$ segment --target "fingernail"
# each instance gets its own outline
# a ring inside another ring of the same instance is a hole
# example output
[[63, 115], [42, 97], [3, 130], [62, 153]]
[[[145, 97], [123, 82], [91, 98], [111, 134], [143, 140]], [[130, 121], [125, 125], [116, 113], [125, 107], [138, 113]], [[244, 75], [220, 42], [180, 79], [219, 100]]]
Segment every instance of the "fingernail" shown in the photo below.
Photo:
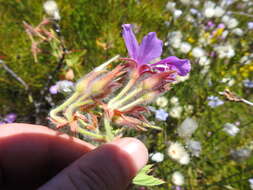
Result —
[[110, 143], [111, 144], [113, 144], [117, 146], [122, 150], [126, 152], [132, 159], [135, 166], [137, 170], [139, 170], [145, 166], [148, 160], [148, 151], [144, 144], [139, 140], [134, 138], [132, 138], [126, 137], [128, 138], [124, 138], [116, 140]]

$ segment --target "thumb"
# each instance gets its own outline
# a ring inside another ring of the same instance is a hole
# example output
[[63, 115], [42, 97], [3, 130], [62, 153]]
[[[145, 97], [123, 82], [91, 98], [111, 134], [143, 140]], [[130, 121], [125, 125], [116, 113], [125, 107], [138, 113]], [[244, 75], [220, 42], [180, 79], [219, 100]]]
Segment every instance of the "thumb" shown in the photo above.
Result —
[[41, 190], [83, 190], [125, 190], [130, 183], [132, 178], [136, 175], [137, 171], [143, 167], [147, 163], [148, 157], [148, 153], [146, 148], [143, 143], [136, 139], [132, 138], [122, 138], [110, 143], [108, 143], [84, 155], [62, 171], [52, 179], [43, 186], [38, 189]]

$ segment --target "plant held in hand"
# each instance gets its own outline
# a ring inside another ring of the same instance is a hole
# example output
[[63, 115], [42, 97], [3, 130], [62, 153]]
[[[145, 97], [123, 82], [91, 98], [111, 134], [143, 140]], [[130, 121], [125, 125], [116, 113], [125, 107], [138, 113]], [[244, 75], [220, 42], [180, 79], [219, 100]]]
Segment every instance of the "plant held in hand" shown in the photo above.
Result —
[[[185, 59], [180, 59], [174, 56], [169, 57], [157, 62], [153, 61], [161, 56], [163, 43], [157, 37], [155, 32], [151, 32], [143, 38], [143, 42], [139, 45], [133, 32], [130, 24], [124, 24], [122, 27], [122, 32], [128, 52], [130, 58], [120, 58], [118, 55], [99, 66], [85, 76], [76, 83], [74, 92], [63, 104], [50, 111], [50, 120], [59, 128], [65, 126], [70, 126], [71, 130], [82, 134], [93, 139], [102, 142], [108, 142], [121, 137], [125, 129], [132, 128], [137, 130], [144, 131], [150, 128], [161, 130], [160, 128], [151, 124], [142, 113], [149, 111], [145, 106], [152, 102], [158, 97], [166, 92], [171, 88], [171, 84], [175, 81], [177, 75], [184, 76], [188, 74], [191, 68], [189, 60]], [[109, 67], [115, 61], [121, 62], [113, 69], [109, 71]], [[102, 121], [105, 128], [98, 127]], [[157, 181], [149, 184], [160, 184]], [[114, 128], [119, 125], [122, 128]], [[146, 175], [142, 171], [142, 177]], [[143, 181], [138, 179], [134, 181]], [[150, 179], [151, 175], [146, 179]], [[144, 170], [147, 172], [150, 170]]]

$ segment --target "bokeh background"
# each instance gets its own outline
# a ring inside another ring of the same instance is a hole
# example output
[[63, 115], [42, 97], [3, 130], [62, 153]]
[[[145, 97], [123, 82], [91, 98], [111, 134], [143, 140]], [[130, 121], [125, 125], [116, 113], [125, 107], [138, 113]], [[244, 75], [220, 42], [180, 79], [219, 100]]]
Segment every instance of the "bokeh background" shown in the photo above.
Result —
[[[216, 190], [227, 189], [236, 190], [240, 189], [244, 190], [251, 189], [253, 174], [253, 160], [252, 156], [253, 144], [253, 104], [249, 101], [253, 101], [253, 2], [249, 0], [227, 0], [211, 1], [197, 0], [193, 1], [187, 0], [172, 1], [158, 0], [57, 0], [60, 16], [59, 25], [61, 29], [61, 36], [64, 40], [64, 45], [68, 52], [60, 64], [53, 45], [49, 43], [43, 43], [39, 45], [38, 61], [36, 62], [31, 51], [31, 41], [25, 30], [24, 21], [32, 26], [36, 26], [47, 16], [43, 8], [43, 0], [0, 0], [0, 96], [0, 119], [1, 123], [16, 122], [23, 122], [50, 125], [47, 118], [49, 110], [63, 101], [67, 97], [66, 93], [54, 93], [49, 89], [60, 81], [67, 80], [75, 82], [85, 74], [95, 67], [116, 55], [127, 56], [127, 52], [121, 34], [121, 25], [125, 23], [132, 23], [139, 42], [148, 32], [155, 31], [164, 44], [163, 58], [172, 55], [191, 60], [192, 68], [190, 75], [179, 79], [181, 82], [174, 84], [172, 89], [150, 107], [149, 120], [162, 127], [163, 132], [151, 130], [144, 133], [128, 133], [141, 139], [148, 146], [150, 153], [150, 163], [154, 164], [153, 175], [165, 180], [165, 184], [155, 187], [147, 187], [146, 189], [209, 189]], [[168, 147], [175, 142], [180, 143], [190, 155], [190, 162], [183, 165], [172, 159], [168, 152]], [[238, 101], [231, 101], [221, 94], [226, 88], [238, 96]], [[177, 171], [184, 176], [183, 184], [177, 184], [171, 176]], [[193, 132], [186, 139], [180, 132], [180, 128], [186, 133], [189, 128], [194, 128]], [[19, 82], [16, 78], [21, 78], [27, 86]], [[145, 189], [141, 187], [132, 187], [138, 189]], [[194, 141], [196, 146], [190, 144]]]

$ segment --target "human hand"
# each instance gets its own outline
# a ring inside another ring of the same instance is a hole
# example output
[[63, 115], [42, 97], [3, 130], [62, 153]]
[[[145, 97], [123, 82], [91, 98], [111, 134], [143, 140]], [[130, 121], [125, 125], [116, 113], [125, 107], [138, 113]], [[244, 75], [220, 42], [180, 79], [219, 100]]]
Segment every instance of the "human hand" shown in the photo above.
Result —
[[31, 189], [48, 190], [83, 190], [123, 190], [127, 188], [131, 182], [131, 179], [136, 175], [137, 171], [146, 164], [148, 157], [148, 152], [144, 145], [139, 141], [133, 138], [123, 138], [97, 148], [85, 142], [78, 139], [42, 126], [26, 124], [8, 124], [0, 126], [0, 190], [22, 189], [27, 190]]

